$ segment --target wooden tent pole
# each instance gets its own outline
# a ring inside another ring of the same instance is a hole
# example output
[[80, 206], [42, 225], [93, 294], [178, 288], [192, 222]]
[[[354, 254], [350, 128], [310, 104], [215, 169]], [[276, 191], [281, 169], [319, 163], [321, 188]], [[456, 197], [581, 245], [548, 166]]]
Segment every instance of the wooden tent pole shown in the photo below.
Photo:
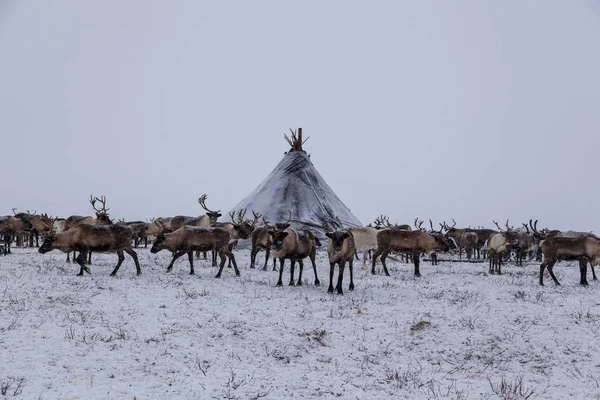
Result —
[[301, 151], [302, 149], [302, 129], [300, 126], [298, 129], [297, 146], [297, 150]]

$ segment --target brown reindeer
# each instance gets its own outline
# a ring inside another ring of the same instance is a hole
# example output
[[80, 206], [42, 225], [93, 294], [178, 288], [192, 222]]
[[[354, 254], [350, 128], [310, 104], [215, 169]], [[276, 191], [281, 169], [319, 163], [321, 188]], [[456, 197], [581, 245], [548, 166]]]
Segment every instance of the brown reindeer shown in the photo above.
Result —
[[[532, 225], [532, 221], [530, 218], [529, 225], [532, 231], [533, 240], [537, 241], [540, 245], [538, 255], [543, 257], [543, 250], [541, 247], [541, 241], [547, 239], [559, 237], [566, 238], [583, 238], [588, 237], [596, 239], [600, 239], [591, 232], [579, 232], [570, 230], [566, 231], [544, 229], [540, 232], [537, 228], [538, 219]], [[597, 280], [597, 277], [595, 273], [594, 264], [590, 263], [591, 268], [592, 272], [593, 280]], [[587, 263], [586, 268], [587, 270]]]
[[346, 261], [349, 265], [350, 278], [349, 291], [354, 290], [353, 273], [353, 265], [355, 249], [354, 237], [351, 231], [347, 230], [340, 230], [330, 231], [326, 221], [323, 225], [323, 229], [329, 240], [327, 248], [330, 266], [328, 293], [333, 293], [333, 278], [335, 265], [338, 264], [338, 278], [336, 288], [337, 294], [343, 294], [343, 277]]
[[540, 244], [543, 256], [543, 261], [540, 267], [539, 284], [543, 287], [543, 272], [546, 267], [549, 273], [556, 285], [560, 284], [553, 272], [553, 267], [557, 262], [565, 260], [578, 260], [580, 271], [580, 285], [588, 286], [587, 275], [587, 263], [589, 262], [592, 267], [600, 264], [600, 239], [588, 236], [586, 237], [553, 237], [542, 240]]
[[83, 275], [84, 271], [90, 273], [89, 267], [85, 265], [85, 261], [89, 252], [113, 253], [117, 253], [118, 257], [118, 263], [110, 275], [115, 276], [121, 265], [124, 260], [124, 252], [130, 255], [133, 259], [136, 267], [137, 275], [141, 275], [141, 269], [137, 255], [131, 248], [131, 241], [133, 234], [132, 229], [128, 226], [112, 224], [113, 225], [99, 225], [79, 224], [61, 233], [54, 233], [52, 227], [54, 220], [50, 217], [45, 216], [46, 222], [51, 228], [51, 233], [48, 234], [38, 251], [43, 254], [56, 249], [65, 252], [77, 251], [79, 254], [75, 260], [80, 266], [79, 276]]
[[[289, 217], [287, 221], [283, 223], [278, 222], [273, 226], [262, 216], [264, 226], [257, 227], [252, 231], [251, 240], [252, 238], [251, 257], [251, 261], [250, 268], [255, 268], [256, 256], [260, 250], [265, 250], [266, 254], [265, 259], [265, 263], [263, 267], [263, 271], [267, 271], [267, 265], [270, 254], [272, 243], [271, 237], [269, 233], [270, 228], [282, 231], [290, 227], [291, 217], [291, 211], [289, 211]], [[273, 271], [276, 271], [276, 259], [273, 257]], [[255, 218], [257, 215], [261, 215], [256, 213]]]
[[279, 259], [280, 263], [279, 276], [277, 286], [282, 286], [282, 276], [284, 268], [284, 263], [286, 259], [290, 259], [290, 286], [294, 286], [294, 268], [297, 260], [300, 268], [297, 284], [298, 286], [302, 285], [303, 259], [308, 257], [312, 264], [315, 277], [315, 287], [320, 285], [317, 273], [315, 260], [316, 252], [316, 248], [320, 243], [313, 233], [308, 230], [299, 231], [289, 228], [282, 230], [275, 229], [268, 230], [272, 240], [271, 250], [271, 254], [274, 259]]
[[0, 216], [0, 235], [3, 239], [3, 250], [4, 254], [11, 254], [10, 245], [14, 238], [19, 236], [32, 229], [32, 227], [30, 223], [23, 213], [17, 213], [16, 208], [12, 208], [14, 215]]
[[412, 254], [414, 269], [414, 275], [420, 277], [419, 265], [421, 253], [429, 254], [433, 252], [447, 252], [451, 251], [446, 239], [440, 235], [429, 235], [422, 231], [410, 231], [395, 229], [381, 230], [377, 235], [377, 249], [372, 259], [372, 274], [375, 274], [375, 266], [377, 258], [381, 255], [381, 260], [385, 274], [389, 277], [389, 273], [385, 261], [390, 252], [407, 253]]
[[[97, 217], [72, 215], [65, 220], [63, 231], [67, 231], [74, 227], [82, 224], [93, 225], [111, 225], [113, 223], [109, 216], [108, 212], [109, 208], [106, 208], [106, 200], [105, 196], [101, 196], [100, 198], [90, 195], [90, 203], [95, 211]], [[91, 253], [90, 251], [88, 258], [85, 262], [91, 265]], [[96, 208], [96, 202], [100, 202], [102, 205], [100, 209]], [[70, 263], [69, 253], [68, 252], [66, 262]], [[75, 261], [75, 254], [73, 254], [73, 258]]]
[[[216, 222], [211, 226], [225, 229], [230, 235], [230, 240], [229, 244], [231, 252], [236, 247], [237, 243], [240, 239], [244, 240], [249, 238], [253, 231], [259, 218], [258, 214], [254, 213], [254, 220], [245, 220], [246, 209], [242, 209], [237, 212], [237, 217], [234, 211], [230, 212], [231, 222]], [[213, 266], [216, 266], [216, 252], [213, 252]], [[231, 267], [231, 258], [229, 261], [228, 267]]]
[[234, 256], [229, 247], [230, 235], [228, 231], [222, 228], [212, 227], [183, 226], [175, 231], [170, 233], [166, 233], [161, 230], [156, 238], [150, 251], [154, 254], [162, 250], [168, 250], [173, 253], [173, 257], [167, 268], [167, 272], [171, 271], [174, 263], [177, 259], [185, 254], [188, 255], [190, 266], [190, 274], [194, 274], [193, 257], [193, 251], [216, 251], [220, 257], [220, 261], [219, 270], [215, 278], [220, 278], [227, 257], [232, 260], [236, 276], [241, 276]]
[[478, 236], [476, 231], [470, 228], [456, 228], [456, 223], [454, 219], [452, 219], [454, 225], [448, 226], [444, 220], [443, 226], [446, 231], [445, 235], [453, 240], [457, 245], [459, 254], [459, 258], [462, 259], [463, 250], [465, 251], [467, 259], [471, 259], [478, 247]]

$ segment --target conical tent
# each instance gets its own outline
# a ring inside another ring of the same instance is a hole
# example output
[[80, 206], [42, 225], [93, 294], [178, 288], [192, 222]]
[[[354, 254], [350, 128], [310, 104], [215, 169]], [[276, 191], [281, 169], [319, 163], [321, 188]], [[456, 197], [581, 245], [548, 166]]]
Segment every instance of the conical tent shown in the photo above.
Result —
[[261, 213], [269, 223], [284, 222], [288, 220], [291, 212], [291, 227], [295, 229], [309, 229], [319, 237], [323, 237], [322, 224], [326, 222], [333, 228], [356, 226], [363, 226], [360, 222], [343, 203], [318, 172], [307, 153], [302, 148], [302, 132], [300, 127], [297, 136], [293, 131], [291, 139], [286, 136], [291, 148], [275, 168], [256, 189], [234, 207], [232, 211], [244, 209]]

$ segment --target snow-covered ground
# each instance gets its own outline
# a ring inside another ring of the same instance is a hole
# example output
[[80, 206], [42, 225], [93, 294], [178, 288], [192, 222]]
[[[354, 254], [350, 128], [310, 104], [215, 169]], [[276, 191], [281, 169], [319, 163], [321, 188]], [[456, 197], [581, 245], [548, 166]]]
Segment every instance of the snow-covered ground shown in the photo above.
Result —
[[[275, 287], [277, 272], [249, 269], [249, 250], [236, 251], [242, 277], [235, 277], [231, 269], [225, 269], [222, 279], [214, 279], [216, 271], [207, 261], [198, 261], [195, 276], [190, 276], [186, 256], [179, 260], [170, 274], [164, 273], [170, 257], [166, 251], [153, 256], [146, 248], [138, 251], [144, 274], [136, 276], [132, 260], [127, 257], [116, 279], [108, 276], [116, 262], [116, 255], [95, 255], [92, 276], [76, 277], [77, 267], [64, 263], [65, 255], [55, 251], [42, 256], [34, 249], [14, 249], [14, 254], [0, 257], [0, 398], [31, 399], [251, 399], [324, 398], [365, 399], [432, 398], [443, 399], [520, 398], [600, 398], [600, 309], [600, 283], [590, 280], [590, 287], [579, 287], [578, 269], [563, 262], [554, 269], [563, 286], [557, 287], [547, 278], [546, 287], [537, 286], [538, 263], [523, 267], [505, 266], [503, 276], [487, 275], [487, 264], [444, 263], [434, 267], [422, 262], [422, 278], [414, 278], [411, 265], [390, 262], [390, 277], [355, 268], [355, 292], [349, 292], [346, 272], [343, 296], [326, 293], [329, 269], [324, 253], [319, 253], [317, 262], [321, 287], [314, 287], [312, 269], [305, 269], [303, 287]], [[287, 268], [283, 282], [290, 281]]]

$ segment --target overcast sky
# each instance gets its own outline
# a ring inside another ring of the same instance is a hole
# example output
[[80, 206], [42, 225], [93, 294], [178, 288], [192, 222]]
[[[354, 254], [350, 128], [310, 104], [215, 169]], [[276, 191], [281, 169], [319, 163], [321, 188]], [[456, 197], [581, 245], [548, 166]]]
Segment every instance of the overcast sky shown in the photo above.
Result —
[[111, 216], [131, 220], [180, 214], [199, 215], [198, 196], [208, 193], [207, 206], [227, 211], [250, 193], [277, 164], [289, 148], [282, 135], [299, 126], [310, 139], [304, 146], [322, 176], [362, 223], [367, 224], [381, 213], [400, 223], [431, 218], [436, 222], [454, 218], [459, 226], [493, 226], [492, 220], [519, 224], [532, 218], [551, 228], [600, 231], [598, 156], [600, 149], [600, 3], [596, 1], [533, 0], [529, 1], [239, 1], [235, 2], [159, 1], [1, 0], [0, 5], [0, 158], [3, 165], [0, 186], [0, 215], [11, 214], [14, 207], [59, 215], [90, 214], [89, 195], [106, 195]]

